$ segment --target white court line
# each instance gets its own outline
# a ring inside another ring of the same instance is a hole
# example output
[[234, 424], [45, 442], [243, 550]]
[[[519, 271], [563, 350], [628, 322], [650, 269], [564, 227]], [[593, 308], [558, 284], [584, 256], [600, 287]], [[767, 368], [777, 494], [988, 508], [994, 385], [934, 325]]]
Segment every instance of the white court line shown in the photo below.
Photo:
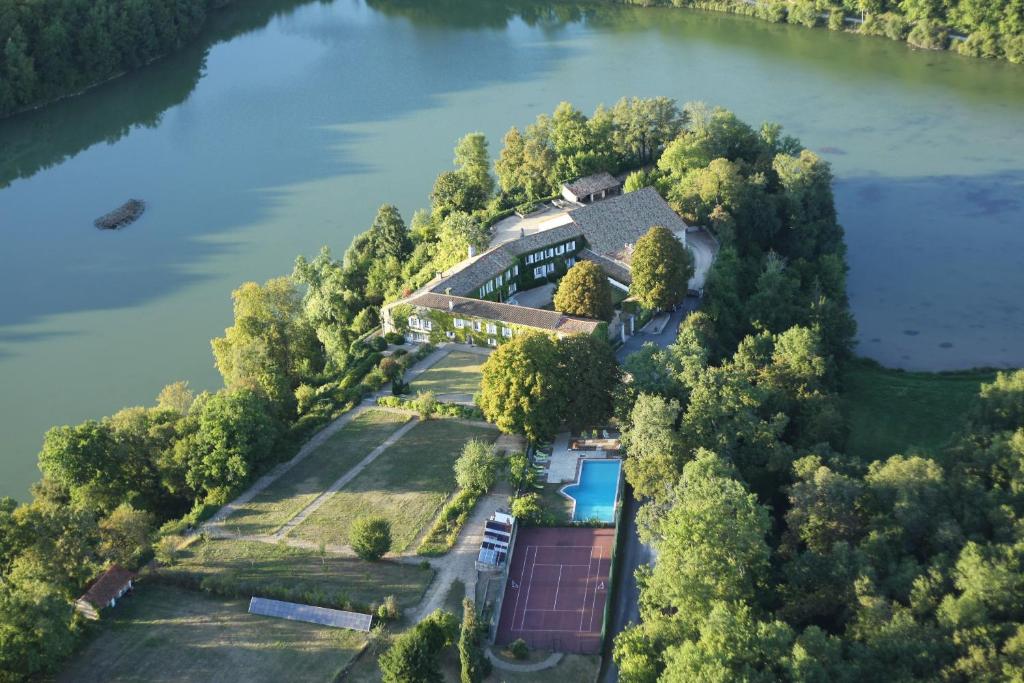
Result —
[[567, 609], [539, 608], [534, 608], [525, 610], [528, 612], [548, 612], [571, 613], [575, 613], [587, 610], [584, 606], [583, 608]]
[[527, 546], [526, 552], [524, 556], [524, 561], [522, 573], [520, 574], [519, 587], [516, 591], [516, 599], [511, 620], [511, 630], [515, 630], [515, 617], [518, 611], [519, 600], [522, 592], [521, 588], [525, 576], [526, 560], [529, 556], [529, 551], [532, 546]]
[[589, 569], [589, 564], [576, 564], [554, 563], [535, 563], [535, 566], [548, 567], [588, 567]]
[[[531, 570], [530, 579], [527, 591], [527, 594], [524, 607], [523, 618], [521, 622], [520, 631], [524, 630], [527, 610], [529, 602], [529, 598], [530, 592], [532, 588], [533, 578], [533, 571], [534, 567], [531, 565]], [[535, 550], [534, 561], [536, 560], [536, 552]], [[525, 574], [525, 565], [524, 567], [524, 576]], [[514, 624], [514, 618], [513, 621]]]
[[562, 567], [563, 566], [559, 565], [559, 574], [556, 583], [556, 590], [552, 606], [552, 611], [557, 611], [557, 599], [560, 588], [560, 581], [562, 573]]
[[[598, 590], [597, 586], [595, 586], [592, 603], [590, 619], [588, 629], [588, 633], [593, 631], [593, 623], [594, 611], [596, 611], [596, 598]], [[597, 547], [599, 551], [598, 556], [598, 574], [597, 579], [600, 583], [600, 571], [603, 558], [602, 557], [601, 547]]]
[[593, 557], [594, 546], [591, 546], [590, 558], [588, 560], [587, 582], [585, 584], [585, 591], [582, 599], [580, 613], [580, 622], [578, 631], [582, 632], [583, 621], [585, 614], [586, 597], [589, 586], [591, 575], [590, 567]]

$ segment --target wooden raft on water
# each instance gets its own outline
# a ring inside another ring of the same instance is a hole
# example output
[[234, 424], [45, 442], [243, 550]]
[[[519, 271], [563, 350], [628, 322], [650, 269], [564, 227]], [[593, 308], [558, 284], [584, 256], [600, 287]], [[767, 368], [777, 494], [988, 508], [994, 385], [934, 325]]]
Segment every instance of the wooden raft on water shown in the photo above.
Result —
[[117, 229], [129, 225], [140, 217], [145, 210], [145, 204], [142, 200], [132, 199], [121, 206], [107, 214], [95, 220], [94, 224], [97, 228], [104, 229]]

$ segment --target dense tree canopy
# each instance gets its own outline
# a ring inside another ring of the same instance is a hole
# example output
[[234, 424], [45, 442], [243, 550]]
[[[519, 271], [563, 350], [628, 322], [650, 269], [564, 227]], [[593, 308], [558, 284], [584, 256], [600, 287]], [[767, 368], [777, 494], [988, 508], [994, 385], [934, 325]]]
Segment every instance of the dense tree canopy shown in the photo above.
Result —
[[632, 253], [630, 294], [645, 307], [658, 310], [666, 309], [681, 303], [687, 295], [688, 283], [694, 272], [694, 261], [692, 255], [678, 238], [669, 230], [660, 226], [652, 226], [648, 232], [637, 240]]
[[603, 320], [610, 320], [614, 311], [612, 299], [611, 286], [600, 267], [591, 261], [581, 261], [570, 268], [559, 282], [553, 301], [555, 309], [564, 313]]

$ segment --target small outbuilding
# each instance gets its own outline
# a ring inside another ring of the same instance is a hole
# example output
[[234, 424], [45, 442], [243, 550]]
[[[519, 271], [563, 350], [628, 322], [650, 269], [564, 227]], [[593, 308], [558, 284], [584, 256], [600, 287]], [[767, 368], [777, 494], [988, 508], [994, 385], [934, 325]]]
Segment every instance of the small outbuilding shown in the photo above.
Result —
[[562, 185], [561, 193], [564, 199], [573, 203], [582, 204], [590, 203], [621, 193], [622, 183], [612, 175], [606, 172], [596, 174], [584, 177]]
[[85, 594], [75, 601], [75, 610], [90, 619], [98, 619], [100, 610], [109, 607], [114, 607], [119, 599], [131, 590], [137, 575], [117, 564], [113, 564], [94, 581]]

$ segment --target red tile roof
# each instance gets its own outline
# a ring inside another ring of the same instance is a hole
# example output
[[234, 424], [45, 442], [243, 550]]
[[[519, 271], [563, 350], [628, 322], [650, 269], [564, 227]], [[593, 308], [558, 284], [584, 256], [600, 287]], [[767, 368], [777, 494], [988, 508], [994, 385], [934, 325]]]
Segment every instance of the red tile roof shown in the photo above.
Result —
[[80, 599], [98, 608], [106, 607], [112, 599], [116, 598], [125, 586], [138, 575], [116, 564], [113, 564], [95, 581]]

